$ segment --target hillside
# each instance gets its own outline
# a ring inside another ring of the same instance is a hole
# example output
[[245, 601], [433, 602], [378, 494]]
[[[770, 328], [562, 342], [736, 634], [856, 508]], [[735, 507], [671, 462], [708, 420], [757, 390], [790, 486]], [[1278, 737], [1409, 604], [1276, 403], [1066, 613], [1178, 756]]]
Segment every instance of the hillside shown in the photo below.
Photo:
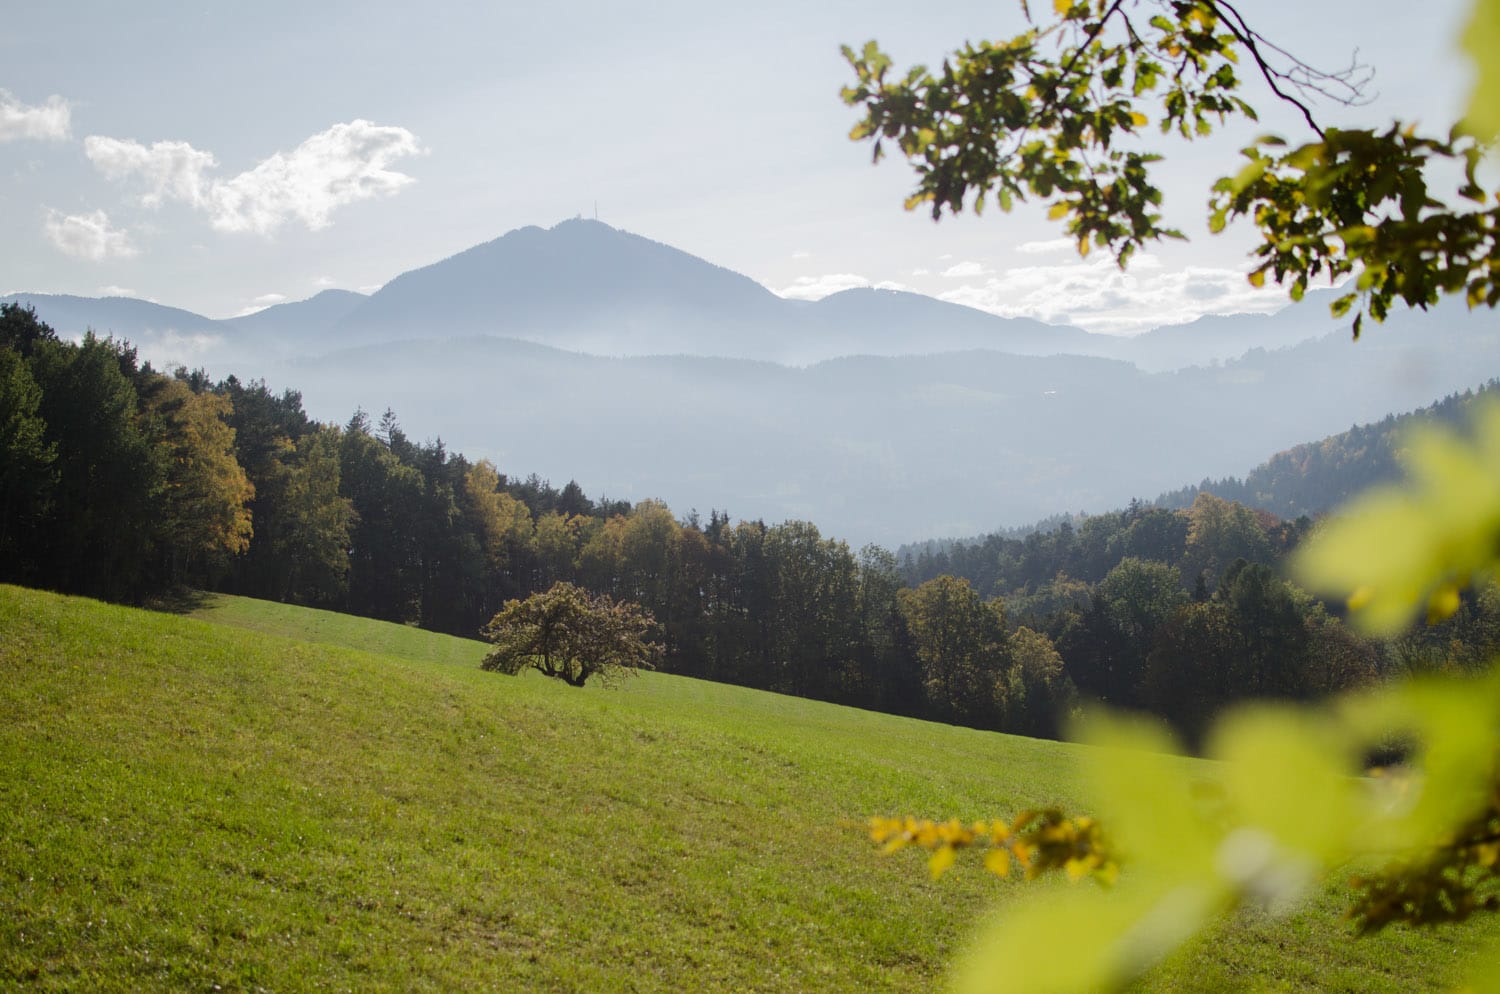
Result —
[[1347, 431], [1279, 452], [1249, 472], [1245, 477], [1208, 480], [1161, 496], [1155, 504], [1167, 507], [1187, 507], [1199, 492], [1207, 492], [1288, 518], [1324, 513], [1333, 510], [1369, 487], [1398, 480], [1401, 470], [1398, 455], [1400, 440], [1418, 425], [1433, 422], [1451, 425], [1464, 424], [1474, 401], [1500, 398], [1500, 381], [1493, 380], [1476, 390], [1452, 394], [1437, 402], [1411, 412], [1352, 427]]
[[[878, 858], [853, 823], [870, 811], [952, 812], [971, 817], [1043, 802], [1084, 805], [1072, 747], [939, 726], [650, 673], [616, 690], [575, 690], [537, 678], [506, 679], [448, 660], [453, 643], [395, 646], [391, 630], [233, 599], [209, 600], [209, 614], [256, 631], [4, 587], [0, 602], [0, 987], [39, 989], [770, 991], [908, 990], [931, 987], [987, 900], [1027, 885], [989, 880], [971, 867], [932, 884], [917, 861]], [[1337, 898], [1319, 898], [1284, 921], [1249, 912], [1158, 973], [1148, 989], [1213, 988], [1228, 980], [1309, 990], [1440, 990], [1454, 980], [1456, 958], [1495, 926], [1352, 941], [1337, 920]], [[345, 649], [350, 640], [403, 656]], [[270, 630], [326, 640], [298, 642]]]

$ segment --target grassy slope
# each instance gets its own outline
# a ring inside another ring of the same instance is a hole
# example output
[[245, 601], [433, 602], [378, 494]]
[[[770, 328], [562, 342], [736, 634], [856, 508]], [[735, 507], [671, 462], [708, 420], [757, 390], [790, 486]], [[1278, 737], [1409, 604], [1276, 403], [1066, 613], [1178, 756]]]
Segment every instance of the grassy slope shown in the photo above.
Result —
[[[953, 812], [970, 817], [1053, 801], [1079, 807], [1075, 748], [945, 727], [654, 674], [612, 691], [478, 672], [476, 644], [253, 603], [221, 600], [212, 616], [255, 631], [0, 587], [0, 988], [266, 990], [878, 991], [929, 988], [988, 901], [1029, 885], [990, 881], [972, 866], [933, 885], [913, 860], [876, 858], [849, 822], [873, 811]], [[1473, 943], [1473, 930], [1352, 943], [1337, 924], [1334, 899], [1322, 898], [1288, 923], [1246, 914], [1150, 985], [1175, 990], [1253, 977], [1274, 986], [1349, 991], [1436, 989], [1452, 978], [1455, 955]], [[349, 642], [404, 655], [356, 651]]]
[[486, 643], [427, 631], [410, 626], [250, 598], [211, 593], [201, 595], [193, 606], [189, 616], [218, 624], [248, 629], [262, 634], [351, 649], [413, 661], [478, 665], [488, 648]]

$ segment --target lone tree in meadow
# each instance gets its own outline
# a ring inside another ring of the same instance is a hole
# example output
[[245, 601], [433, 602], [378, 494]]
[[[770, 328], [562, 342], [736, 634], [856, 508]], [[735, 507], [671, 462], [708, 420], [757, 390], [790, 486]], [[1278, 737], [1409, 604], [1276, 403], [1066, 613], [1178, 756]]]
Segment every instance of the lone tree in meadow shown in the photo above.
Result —
[[604, 594], [592, 594], [572, 584], [560, 581], [544, 592], [534, 594], [524, 600], [510, 600], [483, 630], [486, 638], [497, 646], [482, 662], [482, 669], [515, 675], [529, 666], [578, 688], [596, 674], [605, 684], [639, 669], [653, 669], [664, 653], [663, 647], [647, 638], [657, 625], [648, 611], [633, 602], [618, 602]]

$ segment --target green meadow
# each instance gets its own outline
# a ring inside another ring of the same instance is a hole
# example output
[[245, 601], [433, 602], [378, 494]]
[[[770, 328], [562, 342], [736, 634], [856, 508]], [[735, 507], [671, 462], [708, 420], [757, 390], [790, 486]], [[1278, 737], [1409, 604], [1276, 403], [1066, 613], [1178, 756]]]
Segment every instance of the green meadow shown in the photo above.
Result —
[[[576, 689], [535, 676], [512, 678], [479, 671], [482, 644], [354, 618], [234, 598], [208, 597], [185, 617], [0, 586], [0, 990], [386, 991], [917, 991], [939, 986], [946, 966], [990, 909], [1016, 914], [1027, 889], [1063, 885], [991, 879], [971, 860], [934, 883], [915, 854], [879, 857], [860, 827], [869, 813], [916, 813], [976, 818], [1049, 803], [1087, 810], [1079, 747], [959, 729], [655, 673], [617, 687]], [[1434, 933], [1404, 930], [1356, 941], [1340, 920], [1336, 883], [1289, 916], [1244, 912], [1148, 979], [1147, 990], [1440, 991], [1456, 982], [1464, 955], [1500, 930], [1486, 921]]]

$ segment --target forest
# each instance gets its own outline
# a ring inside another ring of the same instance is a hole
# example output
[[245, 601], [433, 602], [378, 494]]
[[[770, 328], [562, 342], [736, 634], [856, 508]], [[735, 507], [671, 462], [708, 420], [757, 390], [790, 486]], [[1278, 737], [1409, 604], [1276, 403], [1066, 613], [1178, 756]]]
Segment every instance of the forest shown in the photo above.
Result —
[[1336, 608], [1284, 580], [1278, 564], [1315, 526], [1305, 514], [1289, 520], [1201, 490], [1185, 507], [1131, 506], [1021, 537], [993, 536], [904, 559], [876, 545], [855, 550], [806, 521], [736, 521], [718, 510], [678, 518], [661, 502], [590, 499], [575, 481], [559, 488], [408, 437], [390, 409], [377, 420], [357, 410], [342, 427], [310, 420], [297, 393], [181, 369], [166, 375], [141, 362], [128, 344], [90, 335], [75, 343], [62, 340], [29, 309], [6, 304], [0, 323], [0, 580], [137, 604], [193, 588], [330, 609], [473, 638], [505, 604], [564, 582], [643, 607], [655, 620], [668, 672], [866, 708], [1027, 735], [1056, 737], [1067, 715], [1089, 699], [1152, 712], [1193, 740], [1226, 705], [1245, 698], [1310, 699], [1409, 672], [1476, 665], [1500, 647], [1500, 597], [1492, 587], [1467, 595], [1461, 610], [1441, 625], [1391, 639], [1371, 639], [1346, 628]]

